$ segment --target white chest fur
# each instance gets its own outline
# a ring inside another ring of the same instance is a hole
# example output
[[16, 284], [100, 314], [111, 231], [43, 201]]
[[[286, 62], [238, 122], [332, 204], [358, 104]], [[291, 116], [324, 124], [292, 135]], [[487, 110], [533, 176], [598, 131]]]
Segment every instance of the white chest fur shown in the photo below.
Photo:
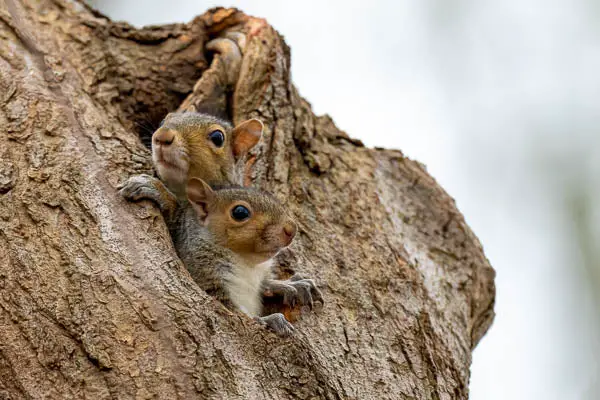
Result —
[[252, 317], [259, 316], [262, 310], [262, 303], [261, 298], [262, 282], [270, 276], [272, 265], [272, 260], [256, 265], [248, 265], [244, 260], [240, 260], [236, 264], [227, 280], [227, 290], [232, 303], [241, 311], [247, 315]]

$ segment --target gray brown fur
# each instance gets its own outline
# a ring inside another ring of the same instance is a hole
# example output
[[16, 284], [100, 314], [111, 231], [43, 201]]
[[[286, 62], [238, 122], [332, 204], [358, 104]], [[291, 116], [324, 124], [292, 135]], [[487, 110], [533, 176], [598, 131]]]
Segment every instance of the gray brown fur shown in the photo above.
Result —
[[226, 290], [226, 281], [222, 278], [232, 272], [232, 265], [234, 261], [234, 256], [231, 250], [215, 244], [212, 233], [198, 222], [195, 210], [188, 203], [178, 208], [171, 220], [167, 222], [176, 251], [183, 262], [194, 281], [205, 291], [216, 298], [227, 307], [231, 309], [235, 308], [231, 302]]
[[161, 126], [171, 126], [183, 134], [189, 133], [190, 131], [197, 130], [198, 127], [208, 126], [213, 124], [217, 124], [228, 130], [234, 129], [233, 128], [232, 124], [225, 120], [212, 115], [196, 112], [174, 112], [167, 115], [167, 117], [161, 122]]

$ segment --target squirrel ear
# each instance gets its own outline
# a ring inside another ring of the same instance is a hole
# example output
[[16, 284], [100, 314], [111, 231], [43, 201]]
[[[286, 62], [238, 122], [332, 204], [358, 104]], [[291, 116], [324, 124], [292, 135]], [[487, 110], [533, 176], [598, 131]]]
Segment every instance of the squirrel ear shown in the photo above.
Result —
[[173, 115], [173, 113], [168, 113], [160, 122], [158, 126], [158, 127], [162, 127], [163, 124], [170, 119]]
[[257, 119], [251, 119], [243, 122], [236, 126], [232, 131], [233, 147], [233, 153], [235, 158], [237, 159], [244, 155], [258, 143], [263, 131], [263, 123]]
[[187, 196], [190, 203], [194, 208], [202, 222], [208, 217], [208, 207], [214, 197], [214, 192], [208, 184], [202, 180], [197, 178], [192, 178], [188, 181], [187, 188]]

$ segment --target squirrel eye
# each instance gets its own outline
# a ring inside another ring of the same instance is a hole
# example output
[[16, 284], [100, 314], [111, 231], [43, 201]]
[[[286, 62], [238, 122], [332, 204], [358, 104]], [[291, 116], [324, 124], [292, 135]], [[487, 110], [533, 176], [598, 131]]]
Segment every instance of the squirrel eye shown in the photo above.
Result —
[[208, 138], [212, 141], [215, 146], [219, 148], [223, 146], [225, 139], [224, 135], [221, 131], [217, 130], [211, 132], [208, 136]]
[[233, 219], [239, 222], [246, 220], [251, 217], [250, 216], [250, 211], [245, 206], [239, 205], [233, 208], [231, 212], [231, 217], [232, 215]]

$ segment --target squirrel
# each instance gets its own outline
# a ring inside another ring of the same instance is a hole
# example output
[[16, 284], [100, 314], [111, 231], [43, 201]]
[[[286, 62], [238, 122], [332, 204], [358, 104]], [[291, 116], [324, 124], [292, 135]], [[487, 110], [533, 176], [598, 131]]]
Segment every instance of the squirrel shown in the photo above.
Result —
[[178, 253], [193, 278], [201, 288], [218, 299], [229, 308], [237, 309], [284, 337], [292, 334], [294, 328], [281, 313], [275, 313], [261, 317], [262, 305], [261, 296], [265, 285], [269, 280], [273, 258], [282, 249], [290, 245], [297, 231], [297, 225], [287, 213], [279, 201], [267, 193], [252, 188], [236, 186], [216, 187], [212, 188], [205, 182], [196, 178], [191, 178], [187, 186], [187, 195], [190, 207], [179, 208], [171, 228], [171, 234]]
[[[185, 185], [190, 178], [198, 178], [216, 187], [233, 185], [242, 186], [246, 172], [245, 156], [258, 142], [262, 135], [263, 125], [260, 120], [252, 119], [243, 122], [234, 127], [227, 122], [210, 115], [191, 112], [169, 114], [152, 136], [152, 157], [155, 168], [161, 180], [146, 174], [130, 177], [124, 184], [120, 185], [119, 193], [129, 201], [150, 200], [156, 203], [164, 215], [167, 225], [172, 232], [182, 223], [181, 216], [186, 213], [190, 215], [188, 198]], [[298, 273], [287, 280], [266, 279], [263, 283], [264, 297], [283, 303], [286, 317], [294, 321], [297, 317], [296, 306], [313, 308], [314, 301], [324, 302], [322, 295], [312, 279], [307, 279]], [[184, 251], [177, 247], [179, 242], [174, 241], [176, 249], [181, 255]]]

